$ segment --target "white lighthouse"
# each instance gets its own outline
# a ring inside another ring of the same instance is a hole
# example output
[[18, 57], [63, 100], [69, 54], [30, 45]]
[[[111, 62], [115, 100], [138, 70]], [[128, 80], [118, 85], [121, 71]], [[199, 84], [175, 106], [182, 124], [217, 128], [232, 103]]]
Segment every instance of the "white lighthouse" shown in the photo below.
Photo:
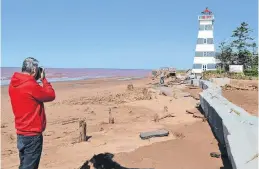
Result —
[[202, 13], [201, 11], [201, 15], [198, 16], [199, 24], [198, 39], [196, 45], [194, 60], [193, 66], [192, 73], [197, 74], [199, 74], [207, 70], [216, 70], [216, 66], [215, 51], [213, 34], [213, 30], [214, 16], [211, 11], [206, 8]]

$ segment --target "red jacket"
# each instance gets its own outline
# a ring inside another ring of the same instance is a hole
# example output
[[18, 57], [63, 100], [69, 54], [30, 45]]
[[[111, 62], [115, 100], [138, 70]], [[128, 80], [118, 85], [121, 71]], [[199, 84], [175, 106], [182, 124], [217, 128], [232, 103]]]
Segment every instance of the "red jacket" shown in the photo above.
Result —
[[40, 86], [32, 76], [26, 74], [15, 72], [11, 79], [9, 87], [9, 94], [15, 119], [15, 127], [18, 134], [31, 136], [32, 135], [36, 135], [43, 132], [46, 127], [46, 119], [43, 102], [47, 102], [55, 100], [55, 92], [51, 85], [45, 78], [42, 81], [44, 87]]

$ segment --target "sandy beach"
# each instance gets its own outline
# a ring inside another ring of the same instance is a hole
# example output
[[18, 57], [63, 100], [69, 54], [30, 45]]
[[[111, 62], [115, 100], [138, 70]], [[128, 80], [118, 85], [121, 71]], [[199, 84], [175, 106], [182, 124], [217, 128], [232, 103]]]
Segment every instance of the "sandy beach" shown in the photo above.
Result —
[[[68, 169], [79, 168], [84, 162], [95, 154], [103, 152], [109, 152], [115, 154], [115, 160], [125, 167], [135, 167], [163, 169], [181, 168], [186, 169], [220, 169], [223, 165], [221, 158], [214, 158], [210, 157], [210, 152], [219, 152], [218, 144], [211, 131], [209, 125], [200, 118], [195, 118], [186, 112], [186, 110], [193, 109], [198, 101], [192, 97], [185, 97], [184, 85], [177, 85], [170, 89], [174, 92], [174, 97], [159, 95], [150, 83], [155, 83], [149, 79], [127, 80], [119, 80], [115, 78], [108, 78], [106, 79], [97, 79], [81, 81], [63, 82], [52, 83], [56, 93], [56, 101], [45, 104], [47, 119], [47, 127], [44, 133], [44, 145], [43, 152], [40, 164], [40, 168], [59, 168]], [[19, 162], [18, 153], [16, 147], [16, 135], [14, 125], [14, 120], [9, 99], [7, 86], [2, 86], [1, 127], [2, 131], [1, 135], [2, 143], [2, 167], [6, 169], [18, 168]], [[170, 133], [168, 137], [153, 138], [146, 140], [142, 140], [138, 137], [140, 132], [151, 131], [156, 129], [167, 129]], [[92, 137], [86, 142], [78, 143], [79, 129], [78, 121], [85, 118], [87, 125], [87, 135]], [[174, 117], [165, 118], [156, 123], [153, 118], [158, 115], [160, 117], [166, 114], [173, 114]], [[110, 107], [113, 116], [115, 120], [115, 124], [109, 124], [109, 112]], [[133, 84], [134, 89], [130, 90], [126, 89], [128, 84]], [[146, 89], [148, 89], [148, 95], [143, 94]]]

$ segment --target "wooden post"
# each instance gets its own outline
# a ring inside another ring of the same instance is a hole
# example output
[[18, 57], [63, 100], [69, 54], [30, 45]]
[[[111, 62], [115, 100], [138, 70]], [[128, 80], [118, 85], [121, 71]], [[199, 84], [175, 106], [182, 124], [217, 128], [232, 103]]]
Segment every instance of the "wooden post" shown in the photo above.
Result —
[[129, 84], [127, 87], [127, 91], [128, 90], [132, 91], [134, 89], [133, 84]]
[[109, 124], [114, 124], [115, 123], [114, 119], [112, 115], [112, 112], [110, 111], [112, 111], [110, 107], [109, 109]]
[[164, 106], [164, 112], [168, 112], [168, 107], [166, 106]]
[[79, 136], [79, 142], [87, 141], [86, 140], [86, 122], [84, 120], [80, 120], [79, 123], [79, 133], [80, 131]]

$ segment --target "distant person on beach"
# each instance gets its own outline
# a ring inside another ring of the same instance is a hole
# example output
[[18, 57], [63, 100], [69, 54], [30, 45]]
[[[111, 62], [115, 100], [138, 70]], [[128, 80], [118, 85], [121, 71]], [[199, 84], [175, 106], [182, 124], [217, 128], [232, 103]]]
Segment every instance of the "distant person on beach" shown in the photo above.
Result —
[[[23, 63], [21, 72], [15, 72], [12, 77], [9, 87], [9, 94], [12, 106], [13, 113], [15, 118], [15, 125], [17, 136], [17, 147], [19, 151], [20, 164], [19, 169], [37, 169], [39, 165], [42, 151], [43, 143], [43, 137], [42, 133], [45, 129], [46, 125], [46, 118], [44, 108], [44, 102], [49, 102], [55, 100], [55, 92], [51, 85], [45, 77], [45, 73], [44, 69], [40, 68], [36, 59], [30, 57], [25, 59]], [[37, 83], [38, 78], [42, 82], [42, 86]]]

